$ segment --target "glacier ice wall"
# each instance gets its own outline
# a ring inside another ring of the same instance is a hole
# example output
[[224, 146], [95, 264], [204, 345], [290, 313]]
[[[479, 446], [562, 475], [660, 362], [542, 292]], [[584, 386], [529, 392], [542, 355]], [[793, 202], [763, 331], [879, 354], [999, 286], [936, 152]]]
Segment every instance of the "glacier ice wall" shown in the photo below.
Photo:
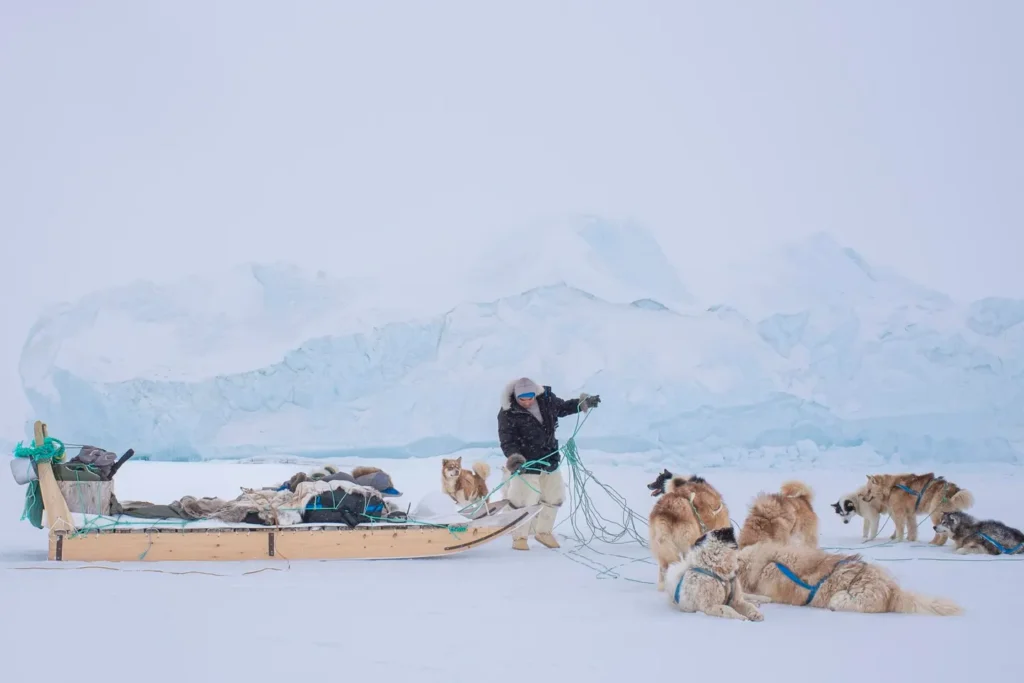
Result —
[[[466, 274], [454, 291], [485, 291], [495, 299], [454, 305], [443, 296], [410, 304], [407, 293], [270, 264], [235, 268], [217, 277], [170, 285], [138, 284], [99, 293], [42, 315], [30, 332], [21, 357], [22, 384], [35, 413], [68, 441], [134, 449], [153, 458], [195, 459], [263, 454], [428, 456], [468, 447], [493, 446], [500, 387], [524, 373], [552, 386], [562, 396], [599, 392], [605, 400], [580, 433], [579, 445], [613, 452], [668, 451], [684, 456], [725, 449], [867, 446], [900, 462], [1017, 461], [1024, 442], [1024, 302], [992, 298], [965, 305], [868, 265], [858, 254], [818, 235], [767, 263], [756, 292], [738, 289], [733, 301], [699, 308], [652, 239], [637, 228], [590, 220], [549, 236], [564, 248], [562, 262], [539, 260], [526, 269], [533, 287], [495, 267], [485, 288], [483, 271]], [[574, 419], [562, 420], [561, 437], [570, 434]]]

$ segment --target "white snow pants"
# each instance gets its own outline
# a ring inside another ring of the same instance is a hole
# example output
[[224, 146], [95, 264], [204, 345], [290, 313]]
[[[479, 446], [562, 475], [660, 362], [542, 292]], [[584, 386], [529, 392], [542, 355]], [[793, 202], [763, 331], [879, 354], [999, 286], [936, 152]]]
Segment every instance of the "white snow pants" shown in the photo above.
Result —
[[513, 538], [526, 538], [529, 534], [552, 533], [558, 509], [564, 503], [564, 486], [561, 469], [553, 472], [531, 473], [514, 476], [508, 484], [506, 497], [512, 507], [521, 508], [541, 503], [542, 509], [527, 528], [524, 524], [513, 531]]

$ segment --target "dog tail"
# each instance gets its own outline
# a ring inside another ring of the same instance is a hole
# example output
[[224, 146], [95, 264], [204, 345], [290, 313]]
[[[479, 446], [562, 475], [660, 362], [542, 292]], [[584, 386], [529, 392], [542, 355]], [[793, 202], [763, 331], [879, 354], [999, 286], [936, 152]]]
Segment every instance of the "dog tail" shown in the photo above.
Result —
[[486, 462], [478, 461], [472, 464], [472, 470], [481, 478], [486, 481], [490, 475], [491, 471], [491, 467]]
[[783, 483], [780, 489], [780, 493], [783, 497], [794, 498], [804, 498], [809, 505], [812, 502], [813, 494], [812, 488], [803, 482], [795, 480], [791, 480]]
[[966, 510], [972, 507], [974, 503], [974, 496], [969, 490], [961, 489], [950, 498], [950, 502], [955, 508], [957, 510], [961, 511]]
[[953, 616], [963, 614], [963, 608], [948, 599], [925, 596], [907, 591], [900, 590], [894, 597], [892, 612], [910, 614], [920, 614], [940, 616]]

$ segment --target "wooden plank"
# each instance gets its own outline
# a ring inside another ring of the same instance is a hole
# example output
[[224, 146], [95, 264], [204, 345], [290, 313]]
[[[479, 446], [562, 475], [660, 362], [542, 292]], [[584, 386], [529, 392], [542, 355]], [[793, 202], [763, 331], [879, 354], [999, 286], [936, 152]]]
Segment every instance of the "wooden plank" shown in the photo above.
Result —
[[[75, 535], [62, 534], [61, 560], [89, 562], [107, 561], [115, 562], [164, 561], [231, 561], [269, 559], [267, 531], [249, 533], [228, 531], [222, 532], [212, 530], [206, 533], [181, 534], [170, 531], [155, 531], [147, 533], [87, 533]], [[58, 533], [50, 536], [49, 559], [56, 560]]]
[[528, 524], [539, 510], [539, 505], [522, 510], [515, 510], [469, 522], [465, 531], [414, 525], [370, 527], [274, 527], [263, 529], [192, 529], [187, 531], [172, 529], [133, 529], [126, 531], [97, 531], [78, 534], [50, 534], [49, 560], [94, 562], [283, 560], [324, 559], [399, 559], [433, 557], [465, 552], [503, 536], [521, 524]]
[[[37, 470], [47, 527], [51, 534], [58, 532], [73, 532], [75, 529], [70, 511], [66, 501], [58, 486], [50, 462], [37, 462]], [[47, 428], [45, 424], [37, 420], [34, 426], [34, 442], [36, 447], [42, 446], [47, 435]]]
[[[282, 530], [276, 537], [276, 556], [289, 559], [392, 559], [439, 556], [461, 551], [447, 549], [457, 537], [449, 530], [442, 528], [409, 528], [398, 530], [383, 528], [360, 528], [354, 529], [334, 529], [307, 531], [301, 530]], [[454, 532], [460, 536], [481, 536], [481, 529], [477, 528], [460, 533]]]

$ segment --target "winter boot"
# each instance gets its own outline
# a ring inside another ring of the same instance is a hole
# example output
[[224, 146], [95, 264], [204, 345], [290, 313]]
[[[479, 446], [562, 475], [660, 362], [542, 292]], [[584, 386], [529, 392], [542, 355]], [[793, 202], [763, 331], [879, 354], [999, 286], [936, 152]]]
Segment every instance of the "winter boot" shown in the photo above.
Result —
[[560, 545], [551, 533], [541, 532], [535, 535], [536, 540], [540, 543], [549, 548], [555, 549], [560, 547]]
[[530, 550], [526, 538], [514, 538], [512, 547], [516, 550]]

